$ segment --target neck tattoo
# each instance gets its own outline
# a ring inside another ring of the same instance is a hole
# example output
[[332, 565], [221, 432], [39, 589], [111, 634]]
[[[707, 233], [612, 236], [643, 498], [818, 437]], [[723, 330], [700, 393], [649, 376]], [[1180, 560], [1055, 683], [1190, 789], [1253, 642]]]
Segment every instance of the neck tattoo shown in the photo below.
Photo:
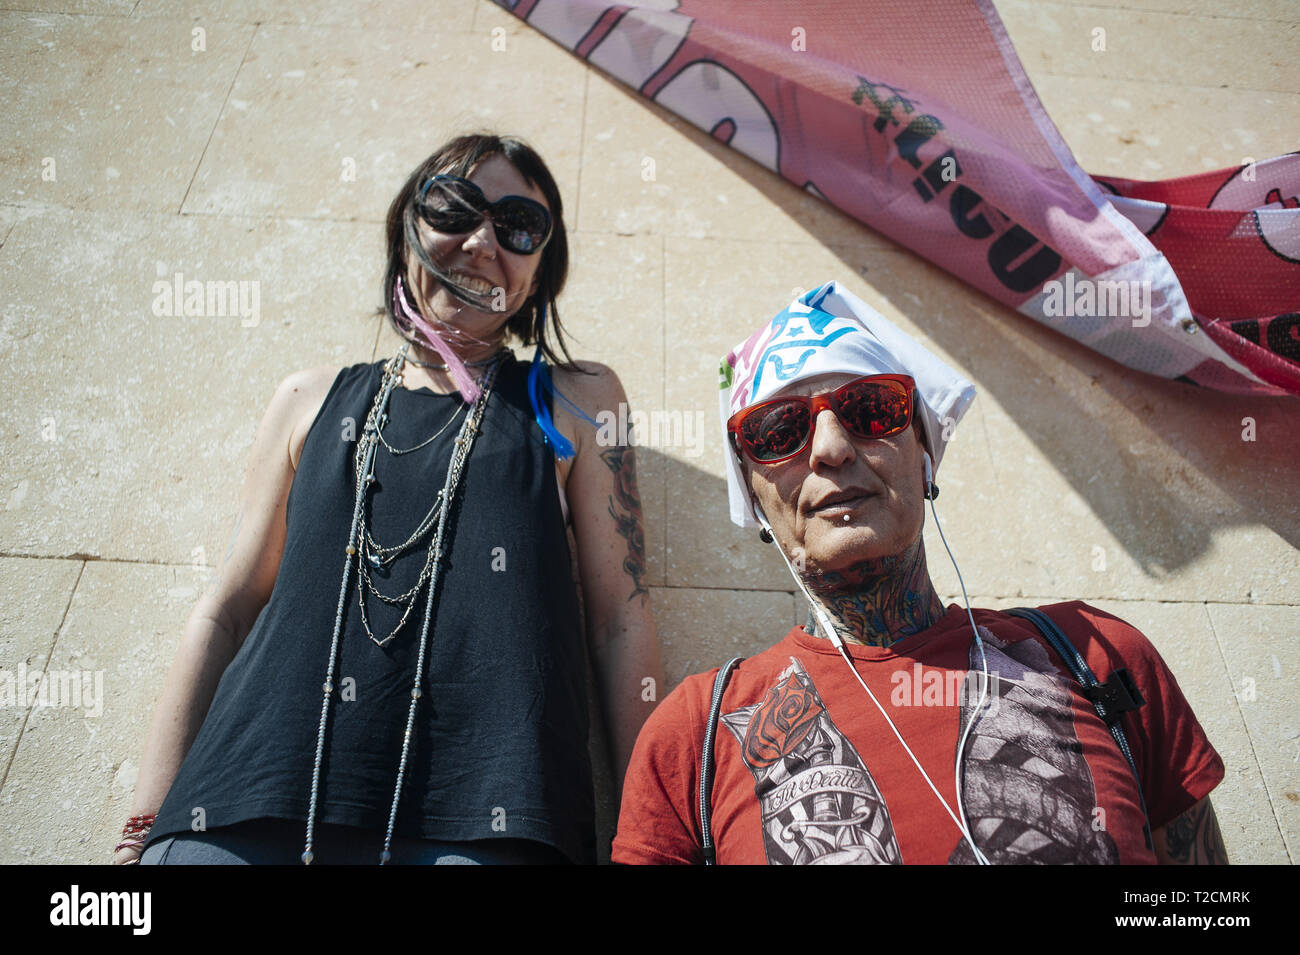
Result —
[[[930, 579], [920, 536], [905, 553], [891, 557], [862, 561], [842, 571], [811, 573], [804, 577], [809, 589], [824, 604], [839, 635], [845, 641], [861, 645], [886, 647], [912, 634], [928, 629], [943, 615], [943, 607]], [[814, 625], [808, 632], [824, 637]]]

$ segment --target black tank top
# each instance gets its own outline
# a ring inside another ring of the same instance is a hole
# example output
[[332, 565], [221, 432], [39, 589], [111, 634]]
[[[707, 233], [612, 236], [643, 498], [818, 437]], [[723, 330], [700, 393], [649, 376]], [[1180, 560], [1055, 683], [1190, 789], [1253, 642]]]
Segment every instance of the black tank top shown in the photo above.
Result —
[[[500, 370], [449, 518], [442, 575], [430, 624], [425, 672], [395, 832], [405, 836], [452, 841], [492, 838], [530, 839], [554, 846], [575, 863], [594, 863], [594, 820], [584, 648], [552, 453], [533, 417], [526, 389], [528, 365], [508, 356]], [[308, 434], [287, 502], [285, 549], [271, 597], [220, 682], [208, 714], [170, 790], [149, 837], [265, 817], [306, 820], [325, 677], [355, 496], [355, 448], [382, 377], [382, 362], [349, 366], [338, 374]], [[317, 810], [317, 821], [385, 830], [394, 793], [428, 585], [394, 639], [381, 649], [366, 635], [359, 610], [355, 560], [348, 586]], [[429, 510], [444, 483], [450, 451], [466, 412], [459, 396], [394, 387], [383, 437], [396, 449], [413, 448], [447, 424], [428, 446], [399, 457], [379, 446], [369, 507], [372, 538], [383, 547], [404, 542]], [[425, 562], [431, 532], [384, 575], [372, 570], [372, 581], [384, 595], [401, 595], [414, 585]], [[402, 613], [367, 591], [366, 612], [371, 631], [381, 640], [397, 626]]]

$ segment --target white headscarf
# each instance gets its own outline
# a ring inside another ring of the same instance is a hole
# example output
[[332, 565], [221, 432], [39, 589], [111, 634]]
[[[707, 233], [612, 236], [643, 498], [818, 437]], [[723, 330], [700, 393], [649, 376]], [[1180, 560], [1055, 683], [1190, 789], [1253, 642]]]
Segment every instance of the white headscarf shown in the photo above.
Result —
[[739, 410], [772, 397], [800, 380], [828, 374], [907, 374], [914, 379], [925, 433], [921, 436], [937, 473], [947, 439], [975, 396], [974, 385], [838, 283], [831, 281], [796, 300], [732, 351], [721, 362], [720, 400], [731, 521], [742, 527], [759, 526], [739, 461], [724, 433], [727, 420]]

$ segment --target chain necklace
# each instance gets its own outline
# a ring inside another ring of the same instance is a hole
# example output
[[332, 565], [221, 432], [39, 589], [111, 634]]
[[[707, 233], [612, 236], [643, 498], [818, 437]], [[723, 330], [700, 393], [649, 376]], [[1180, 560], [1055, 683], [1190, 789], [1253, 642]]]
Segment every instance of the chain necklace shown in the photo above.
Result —
[[[428, 635], [441, 566], [448, 514], [485, 411], [499, 364], [492, 364], [484, 375], [480, 395], [467, 415], [455, 440], [444, 486], [420, 527], [438, 522], [420, 580], [404, 597], [410, 597], [403, 624], [415, 602], [414, 598], [426, 577], [429, 581], [429, 594], [424, 614], [400, 760], [380, 864], [391, 861], [390, 849], [400, 796], [408, 761], [417, 705], [420, 698]], [[402, 372], [409, 343], [388, 363], [356, 451], [356, 497], [325, 680], [310, 795], [303, 864], [311, 864], [315, 857], [312, 850], [326, 731], [339, 650], [342, 623], [353, 559], [359, 546], [367, 549], [372, 541], [364, 526], [364, 507], [367, 488], [374, 483], [374, 464], [381, 423], [386, 421], [386, 411], [393, 388], [402, 383]], [[418, 532], [397, 548], [375, 548], [380, 554], [403, 550], [419, 539]], [[369, 633], [371, 640], [382, 647], [401, 629], [402, 624], [382, 642]], [[364, 622], [364, 591], [359, 583], [359, 598]], [[357, 562], [360, 568], [368, 562], [364, 558]], [[381, 562], [392, 558], [380, 557]]]
[[[446, 496], [445, 489], [439, 491], [430, 509], [407, 539], [398, 545], [386, 547], [377, 543], [372, 536], [366, 520], [363, 502], [361, 558], [357, 563], [358, 573], [358, 595], [361, 619], [366, 633], [377, 646], [385, 647], [405, 625], [415, 604], [415, 597], [431, 573], [434, 549], [431, 543], [423, 568], [414, 585], [404, 593], [395, 597], [382, 593], [372, 581], [370, 570], [381, 570], [412, 548], [438, 521]], [[365, 597], [367, 591], [388, 604], [403, 607], [403, 614], [396, 627], [383, 639], [376, 638], [369, 625]], [[431, 436], [413, 448], [402, 450], [393, 448], [383, 436], [383, 426], [388, 420], [387, 413], [379, 416], [375, 434], [382, 445], [396, 456], [413, 452], [426, 446], [445, 431], [466, 407], [463, 402], [458, 402], [458, 407], [448, 421]], [[375, 481], [373, 465], [369, 475], [363, 475], [362, 459], [356, 460], [356, 481], [371, 484]]]
[[466, 407], [464, 402], [459, 402], [457, 407], [446, 423], [427, 439], [414, 447], [407, 449], [398, 449], [389, 444], [383, 435], [382, 426], [388, 422], [388, 415], [383, 415], [380, 420], [380, 424], [376, 432], [379, 440], [392, 455], [399, 456], [411, 453], [425, 447], [444, 432]]

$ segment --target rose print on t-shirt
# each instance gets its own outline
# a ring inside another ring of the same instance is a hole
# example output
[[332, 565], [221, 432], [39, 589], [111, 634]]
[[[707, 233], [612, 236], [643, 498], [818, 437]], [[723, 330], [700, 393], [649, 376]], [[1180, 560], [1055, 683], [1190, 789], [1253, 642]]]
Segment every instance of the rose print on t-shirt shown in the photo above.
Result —
[[902, 860], [884, 800], [854, 747], [833, 723], [804, 667], [794, 657], [761, 702], [721, 716], [740, 744], [743, 759], [755, 778], [755, 793], [760, 803], [765, 854], [769, 864], [899, 864]]
[[771, 689], [752, 715], [743, 742], [746, 762], [752, 767], [767, 767], [799, 744], [812, 728], [817, 717], [823, 710], [815, 695], [807, 690], [796, 675], [792, 674], [779, 685]]

